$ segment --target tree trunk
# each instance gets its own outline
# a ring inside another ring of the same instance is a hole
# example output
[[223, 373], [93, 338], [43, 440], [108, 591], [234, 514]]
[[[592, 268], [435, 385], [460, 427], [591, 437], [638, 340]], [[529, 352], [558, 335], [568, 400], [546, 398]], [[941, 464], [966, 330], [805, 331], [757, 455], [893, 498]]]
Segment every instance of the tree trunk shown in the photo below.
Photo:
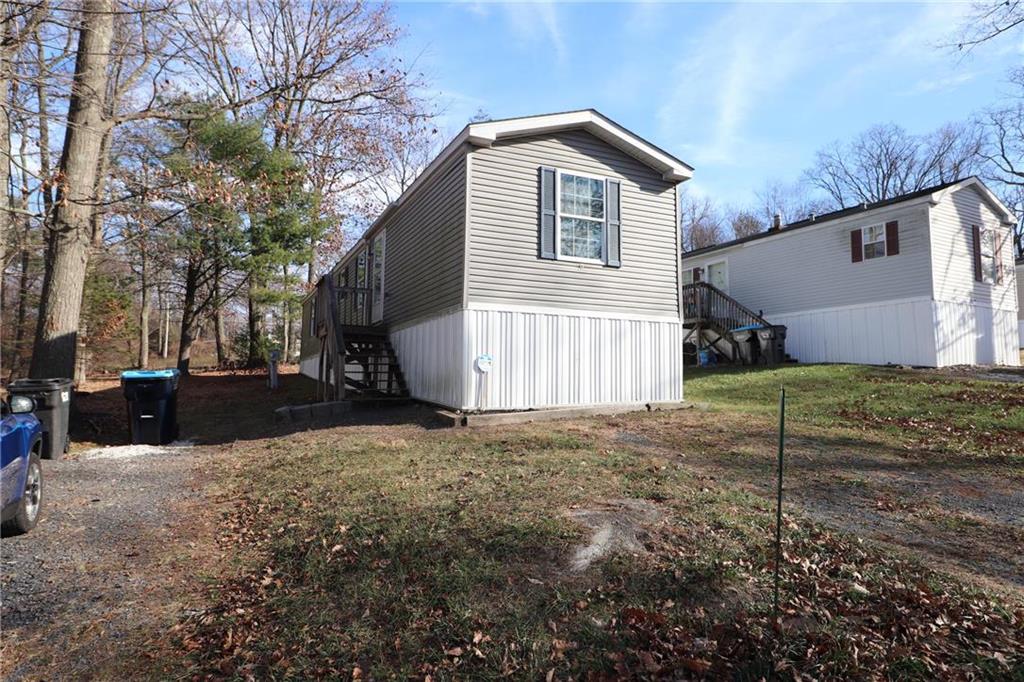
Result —
[[198, 268], [194, 261], [190, 259], [186, 270], [185, 287], [181, 320], [181, 329], [178, 353], [177, 369], [184, 375], [188, 375], [192, 348], [197, 330], [196, 302], [199, 274]]
[[92, 220], [100, 157], [104, 136], [111, 123], [103, 118], [103, 96], [107, 89], [107, 72], [113, 32], [112, 0], [84, 0], [72, 93], [69, 101], [63, 149], [59, 168], [62, 179], [47, 240], [46, 265], [30, 374], [33, 378], [71, 376], [75, 368], [76, 343], [86, 271], [90, 254]]
[[214, 314], [214, 323], [215, 341], [217, 362], [218, 366], [224, 366], [227, 361], [225, 344], [224, 343], [224, 321], [221, 309], [218, 307]]
[[3, 20], [3, 30], [0, 36], [0, 191], [3, 195], [3, 204], [0, 210], [0, 265], [6, 267], [6, 247], [14, 228], [14, 212], [8, 209], [13, 208], [13, 198], [9, 191], [11, 166], [10, 162], [11, 154], [10, 87], [12, 68], [14, 19], [8, 15], [14, 10], [5, 3], [0, 8], [0, 16]]
[[140, 331], [139, 338], [139, 349], [138, 364], [141, 369], [148, 369], [149, 345], [149, 320], [151, 309], [151, 305], [149, 291], [149, 285], [147, 280], [146, 261], [145, 251], [141, 251], [141, 269], [140, 273], [141, 285], [141, 300], [139, 326]]
[[169, 355], [169, 341], [171, 317], [169, 303], [168, 306], [164, 311], [164, 329], [165, 329], [162, 347], [161, 348], [161, 358], [166, 359]]
[[[10, 375], [12, 379], [20, 368], [24, 344], [29, 288], [28, 281], [29, 277], [31, 245], [31, 225], [28, 214], [31, 192], [26, 171], [21, 171], [19, 213], [14, 221], [18, 224], [21, 243], [20, 259], [20, 270], [17, 293], [18, 300], [15, 324], [15, 332]], [[27, 156], [28, 136], [22, 130], [19, 148], [19, 164], [21, 168], [27, 168]]]
[[258, 287], [250, 275], [248, 302], [248, 352], [247, 365], [251, 367], [258, 366], [262, 361], [261, 353], [263, 325], [262, 310], [254, 298], [254, 292]]

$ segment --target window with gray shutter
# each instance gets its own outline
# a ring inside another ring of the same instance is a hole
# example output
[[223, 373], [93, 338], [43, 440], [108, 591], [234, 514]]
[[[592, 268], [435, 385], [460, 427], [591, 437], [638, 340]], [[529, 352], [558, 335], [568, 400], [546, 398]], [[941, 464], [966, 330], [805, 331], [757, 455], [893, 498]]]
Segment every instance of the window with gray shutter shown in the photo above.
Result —
[[556, 189], [556, 172], [554, 168], [543, 167], [539, 168], [539, 190], [540, 201], [539, 230], [539, 254], [542, 259], [556, 259], [555, 247], [556, 213], [555, 199]]
[[621, 267], [621, 230], [620, 207], [621, 181], [610, 179], [607, 182], [606, 203], [606, 232], [605, 236], [606, 246], [606, 263], [612, 267]]

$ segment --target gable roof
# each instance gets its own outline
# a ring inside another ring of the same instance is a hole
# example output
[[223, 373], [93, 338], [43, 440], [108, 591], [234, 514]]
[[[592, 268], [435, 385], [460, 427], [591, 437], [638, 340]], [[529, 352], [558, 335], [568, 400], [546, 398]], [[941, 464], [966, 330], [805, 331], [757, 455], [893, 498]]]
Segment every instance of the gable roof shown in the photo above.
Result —
[[587, 131], [660, 172], [665, 180], [681, 182], [692, 177], [692, 167], [633, 133], [593, 109], [580, 110], [523, 117], [483, 121], [468, 124], [442, 150], [401, 194], [398, 198], [387, 206], [355, 243], [335, 264], [328, 272], [332, 273], [350, 260], [359, 249], [360, 243], [368, 244], [370, 238], [378, 229], [407, 199], [413, 195], [455, 154], [466, 144], [478, 147], [488, 147], [500, 140], [578, 129]]
[[621, 126], [592, 108], [581, 110], [533, 116], [485, 121], [469, 124], [458, 137], [465, 135], [468, 142], [477, 146], [489, 147], [496, 141], [503, 139], [543, 134], [575, 129], [585, 130], [660, 172], [665, 180], [680, 182], [692, 178], [694, 168]]
[[811, 217], [785, 225], [779, 230], [769, 230], [726, 242], [682, 253], [682, 259], [705, 254], [737, 245], [783, 234], [802, 228], [821, 225], [828, 222], [898, 204], [921, 200], [927, 200], [934, 205], [942, 199], [945, 193], [969, 187], [975, 187], [993, 206], [1002, 215], [1004, 220], [1015, 220], [1012, 213], [977, 176], [973, 176], [963, 179], [959, 179], [925, 188], [914, 192], [874, 202], [844, 208], [828, 213]]

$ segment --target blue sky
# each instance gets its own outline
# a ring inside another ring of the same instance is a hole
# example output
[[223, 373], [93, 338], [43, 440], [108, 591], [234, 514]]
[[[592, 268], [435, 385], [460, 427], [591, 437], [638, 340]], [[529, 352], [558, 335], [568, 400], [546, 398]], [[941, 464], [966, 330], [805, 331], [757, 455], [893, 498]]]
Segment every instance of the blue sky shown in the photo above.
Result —
[[1012, 65], [1024, 63], [1024, 40], [1006, 40], [983, 46], [964, 58], [945, 46], [970, 6], [965, 3], [899, 4], [770, 4], [398, 3], [393, 6], [395, 19], [407, 31], [401, 47], [432, 84], [430, 91], [444, 107], [442, 130], [455, 134], [479, 108], [496, 118], [593, 107], [697, 168], [688, 187], [723, 204], [744, 207], [767, 180], [794, 182], [812, 161], [815, 150], [835, 139], [846, 139], [875, 123], [894, 122], [915, 133], [928, 131], [1000, 100], [1006, 91], [1005, 74]]

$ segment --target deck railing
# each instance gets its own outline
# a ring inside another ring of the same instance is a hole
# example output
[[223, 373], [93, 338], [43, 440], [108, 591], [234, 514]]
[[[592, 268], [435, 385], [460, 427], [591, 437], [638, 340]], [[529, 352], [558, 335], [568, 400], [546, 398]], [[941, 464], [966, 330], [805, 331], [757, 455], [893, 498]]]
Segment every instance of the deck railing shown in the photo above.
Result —
[[685, 323], [711, 323], [725, 331], [751, 325], [768, 326], [768, 322], [758, 315], [707, 282], [697, 282], [682, 286], [683, 316]]

